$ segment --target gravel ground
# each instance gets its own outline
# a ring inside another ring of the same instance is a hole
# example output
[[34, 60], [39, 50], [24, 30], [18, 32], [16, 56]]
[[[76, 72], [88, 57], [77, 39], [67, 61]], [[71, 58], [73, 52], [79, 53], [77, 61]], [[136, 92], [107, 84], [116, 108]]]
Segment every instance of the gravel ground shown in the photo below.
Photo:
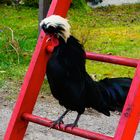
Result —
[[94, 8], [97, 7], [106, 6], [111, 5], [115, 5], [128, 4], [136, 3], [140, 3], [140, 0], [103, 0], [103, 2], [98, 4], [94, 6], [90, 3], [92, 2], [88, 2], [88, 5]]
[[[81, 117], [79, 123], [79, 127], [90, 130], [94, 131], [108, 135], [112, 136], [113, 135], [117, 125], [118, 121], [120, 117], [117, 113], [112, 113], [111, 117], [107, 117], [98, 113], [95, 111], [91, 110], [87, 110]], [[54, 130], [50, 130], [48, 131], [46, 127], [41, 126], [31, 123], [30, 123], [27, 130], [24, 140], [47, 140], [45, 139], [54, 140], [81, 140], [84, 138], [82, 138]], [[34, 114], [51, 119], [55, 120], [65, 109], [63, 107], [59, 106], [57, 101], [52, 98], [51, 96], [48, 96], [44, 98], [43, 99], [39, 98], [34, 110]], [[12, 102], [4, 102], [2, 106], [1, 104], [0, 114], [1, 112], [0, 119], [0, 140], [4, 139], [3, 138], [4, 133], [11, 115], [13, 106], [15, 104]], [[75, 111], [67, 115], [64, 121], [66, 123], [74, 122], [73, 121], [76, 115]], [[139, 127], [136, 134], [135, 140], [140, 140], [140, 125]]]

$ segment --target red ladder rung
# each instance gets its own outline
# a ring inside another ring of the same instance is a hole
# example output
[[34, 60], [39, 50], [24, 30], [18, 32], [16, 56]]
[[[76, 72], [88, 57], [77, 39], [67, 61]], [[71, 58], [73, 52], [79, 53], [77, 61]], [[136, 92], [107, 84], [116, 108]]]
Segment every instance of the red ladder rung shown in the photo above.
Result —
[[[89, 139], [94, 140], [113, 140], [113, 138], [112, 137], [97, 133], [87, 130], [82, 129], [77, 127], [75, 127], [72, 129], [69, 127], [65, 128], [65, 125], [63, 124], [61, 124], [59, 128], [58, 125], [54, 126], [53, 129], [54, 129], [65, 132], [78, 136]], [[32, 122], [43, 126], [50, 127], [51, 127], [52, 123], [52, 121], [47, 118], [43, 118], [38, 116], [27, 113], [24, 113], [22, 116], [22, 118], [26, 121]]]
[[140, 61], [139, 59], [136, 59], [123, 57], [110, 55], [102, 54], [92, 53], [94, 52], [90, 53], [92, 52], [86, 52], [86, 58], [91, 60], [95, 60], [98, 61], [111, 63], [116, 64], [127, 66], [133, 67], [137, 67], [137, 66]]

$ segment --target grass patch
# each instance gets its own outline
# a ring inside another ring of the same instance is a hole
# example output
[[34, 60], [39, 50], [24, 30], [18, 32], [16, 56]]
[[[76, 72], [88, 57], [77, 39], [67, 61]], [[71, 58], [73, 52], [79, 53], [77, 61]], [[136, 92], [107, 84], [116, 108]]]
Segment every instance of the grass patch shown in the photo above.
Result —
[[[140, 4], [129, 5], [104, 7], [93, 9], [89, 8], [83, 0], [73, 0], [73, 4], [70, 9], [68, 13], [68, 18], [72, 27], [71, 30], [72, 34], [79, 39], [84, 46], [86, 51], [90, 51], [100, 53], [110, 53], [116, 55], [136, 58], [140, 58]], [[5, 81], [11, 80], [12, 81], [21, 81], [27, 69], [35, 46], [37, 41], [38, 31], [38, 9], [24, 6], [15, 7], [0, 5], [0, 53], [0, 88], [4, 85]], [[111, 77], [122, 76], [127, 76], [132, 77], [134, 72], [134, 68], [128, 68], [109, 64], [90, 61], [87, 61], [87, 68], [88, 72], [92, 75], [96, 75], [98, 80], [107, 76]], [[45, 86], [41, 89], [44, 91], [46, 90]]]
[[1, 74], [0, 81], [0, 85], [2, 86], [6, 80], [10, 79], [13, 80], [19, 80], [23, 79], [23, 75], [24, 75], [30, 60], [37, 40], [38, 32], [38, 23], [37, 18], [38, 20], [38, 16], [37, 14], [38, 10], [34, 8], [20, 7], [16, 7], [0, 5], [0, 16], [0, 63], [0, 76]]

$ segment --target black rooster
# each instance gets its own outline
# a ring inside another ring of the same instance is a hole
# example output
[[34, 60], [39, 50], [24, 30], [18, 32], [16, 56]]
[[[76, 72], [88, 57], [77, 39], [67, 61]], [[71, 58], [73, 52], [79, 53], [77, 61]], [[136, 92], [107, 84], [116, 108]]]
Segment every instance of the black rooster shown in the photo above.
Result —
[[126, 97], [131, 83], [131, 78], [106, 78], [97, 82], [92, 79], [86, 71], [85, 66], [85, 52], [82, 46], [77, 39], [70, 35], [70, 26], [67, 21], [67, 20], [57, 15], [53, 15], [44, 19], [40, 24], [40, 25], [46, 34], [58, 38], [59, 42], [58, 46], [54, 48], [51, 57], [48, 62], [46, 72], [48, 80], [53, 96], [59, 101], [60, 105], [64, 106], [67, 110], [57, 119], [59, 120], [54, 121], [54, 125], [62, 123], [64, 117], [70, 110], [79, 112], [78, 113], [77, 117], [73, 124], [66, 125], [73, 127], [77, 125], [79, 119], [81, 114], [85, 112], [85, 108], [91, 107], [104, 114], [110, 117], [110, 111], [114, 111], [116, 110], [121, 111], [125, 102]]

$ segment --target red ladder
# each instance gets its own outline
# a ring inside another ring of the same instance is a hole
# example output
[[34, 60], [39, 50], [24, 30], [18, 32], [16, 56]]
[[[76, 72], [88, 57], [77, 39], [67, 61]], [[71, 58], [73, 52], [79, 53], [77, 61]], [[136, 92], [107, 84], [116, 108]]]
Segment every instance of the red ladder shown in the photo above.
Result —
[[[26, 131], [29, 122], [33, 122], [47, 127], [51, 127], [52, 121], [48, 119], [33, 115], [32, 112], [36, 102], [39, 92], [40, 89], [44, 79], [46, 69], [46, 65], [50, 56], [50, 54], [46, 52], [48, 46], [46, 46], [46, 40], [48, 39], [46, 35], [45, 35], [43, 31], [41, 31], [34, 53], [27, 72], [20, 92], [12, 115], [7, 129], [5, 135], [4, 140], [22, 140]], [[123, 110], [116, 132], [114, 137], [112, 137], [82, 129], [78, 128], [74, 128], [72, 129], [68, 127], [68, 128], [64, 129], [65, 126], [62, 124], [59, 129], [58, 129], [57, 125], [53, 128], [56, 129], [79, 136], [89, 139], [96, 140], [133, 140], [136, 130], [137, 129], [140, 117], [140, 60], [114, 56], [98, 54], [88, 52], [86, 53], [87, 59], [88, 59], [117, 64], [133, 67], [136, 67], [136, 71], [129, 91]], [[52, 0], [52, 2], [47, 16], [49, 16], [54, 14], [66, 17], [71, 1], [72, 0]]]

